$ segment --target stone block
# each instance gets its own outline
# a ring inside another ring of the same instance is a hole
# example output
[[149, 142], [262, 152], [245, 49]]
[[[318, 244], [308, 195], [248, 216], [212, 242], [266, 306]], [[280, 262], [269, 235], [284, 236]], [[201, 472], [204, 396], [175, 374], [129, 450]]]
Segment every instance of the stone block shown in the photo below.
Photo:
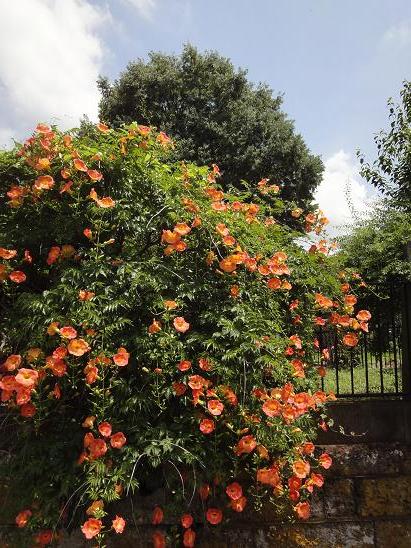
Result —
[[349, 479], [330, 479], [325, 484], [323, 489], [324, 507], [325, 513], [328, 518], [353, 516], [356, 510], [355, 505], [353, 480]]
[[383, 521], [377, 522], [375, 527], [376, 531], [376, 545], [381, 548], [409, 548], [411, 545], [411, 520], [403, 521]]
[[364, 517], [393, 516], [398, 516], [411, 515], [411, 476], [400, 476], [391, 478], [365, 479], [359, 480], [358, 488], [359, 496], [359, 514]]
[[299, 525], [292, 526], [285, 530], [280, 528], [271, 528], [268, 531], [260, 530], [256, 532], [256, 546], [259, 548], [273, 548], [271, 547], [291, 548], [366, 548], [374, 545], [374, 531], [373, 524], [368, 522], [352, 521], [347, 522], [325, 523], [312, 524], [308, 523]]
[[328, 473], [329, 476], [338, 477], [346, 477], [386, 475], [393, 475], [403, 473], [404, 467], [408, 465], [411, 471], [411, 449], [399, 444], [356, 444], [354, 445], [337, 445], [323, 446], [323, 449], [329, 453], [333, 459], [333, 464]]

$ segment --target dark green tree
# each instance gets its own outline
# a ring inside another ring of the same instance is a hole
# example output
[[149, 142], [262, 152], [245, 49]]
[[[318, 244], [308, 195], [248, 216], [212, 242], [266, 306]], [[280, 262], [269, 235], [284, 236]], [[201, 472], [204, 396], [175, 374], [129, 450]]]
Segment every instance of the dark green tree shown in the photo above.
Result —
[[313, 193], [320, 181], [323, 168], [320, 158], [311, 154], [300, 135], [296, 134], [293, 123], [281, 109], [282, 96], [273, 97], [272, 90], [265, 84], [254, 85], [248, 81], [246, 70], [237, 70], [229, 60], [214, 52], [199, 53], [194, 47], [187, 45], [179, 56], [150, 53], [148, 62], [140, 60], [130, 63], [117, 81], [111, 83], [105, 78], [100, 78], [99, 85], [102, 95], [100, 106], [100, 116], [102, 120], [116, 126], [135, 120], [142, 124], [153, 125], [170, 134], [176, 141], [176, 158], [196, 162], [201, 165], [217, 163], [223, 173], [223, 183], [225, 187], [241, 187], [242, 179], [254, 183], [264, 177], [270, 178], [272, 183], [281, 184], [283, 198], [294, 201], [297, 205], [306, 206], [312, 198]]
[[372, 163], [365, 162], [364, 157], [359, 153], [360, 161], [362, 165], [361, 174], [366, 180], [391, 199], [392, 205], [411, 212], [411, 82], [405, 81], [400, 93], [401, 101], [398, 105], [391, 98], [388, 102], [390, 125], [390, 130], [379, 132], [374, 138], [377, 149], [377, 159]]

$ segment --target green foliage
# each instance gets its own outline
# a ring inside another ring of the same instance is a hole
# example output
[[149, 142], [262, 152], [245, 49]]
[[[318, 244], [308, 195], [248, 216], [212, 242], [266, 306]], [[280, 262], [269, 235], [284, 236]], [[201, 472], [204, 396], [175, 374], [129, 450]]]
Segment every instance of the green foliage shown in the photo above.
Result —
[[301, 136], [295, 133], [293, 124], [281, 110], [281, 96], [273, 97], [270, 89], [264, 83], [254, 86], [248, 81], [244, 70], [236, 70], [230, 61], [213, 52], [201, 54], [192, 46], [186, 45], [179, 57], [151, 52], [148, 63], [140, 60], [130, 63], [117, 81], [111, 84], [104, 78], [100, 79], [99, 85], [102, 95], [100, 106], [100, 118], [117, 126], [137, 119], [146, 124], [155, 126], [176, 138], [175, 158], [195, 162], [202, 165], [218, 164], [224, 174], [223, 183], [225, 187], [241, 188], [241, 180], [254, 181], [268, 176], [272, 183], [281, 184], [284, 198], [295, 202], [299, 206], [306, 207], [312, 199], [314, 190], [320, 182], [323, 167], [320, 159], [309, 152]]
[[357, 223], [350, 233], [341, 239], [341, 251], [339, 258], [344, 266], [355, 269], [370, 286], [382, 288], [391, 284], [403, 283], [407, 280], [411, 282], [411, 263], [407, 254], [407, 246], [411, 240], [411, 213], [394, 208], [389, 202], [385, 201], [376, 206], [374, 213], [368, 218]]
[[[194, 513], [196, 523], [204, 521], [204, 508], [221, 506], [228, 517], [226, 485], [240, 480], [249, 505], [268, 498], [282, 515], [290, 512], [299, 495], [294, 511], [305, 515], [313, 482], [308, 472], [302, 475], [300, 495], [288, 487], [295, 463], [302, 460], [316, 470], [319, 466], [318, 453], [304, 452], [304, 444], [315, 437], [319, 421], [323, 422], [326, 395], [315, 390], [318, 382], [314, 318], [320, 314], [328, 318], [330, 305], [321, 306], [314, 293], [332, 296], [334, 310], [352, 314], [353, 310], [344, 303], [334, 269], [324, 253], [304, 251], [295, 240], [301, 234], [275, 221], [293, 208], [278, 197], [276, 187], [251, 185], [239, 196], [223, 193], [218, 185], [218, 170], [171, 161], [172, 144], [166, 135], [134, 123], [114, 131], [102, 126], [64, 134], [41, 125], [26, 143], [0, 155], [0, 283], [1, 397], [7, 436], [2, 436], [2, 447], [9, 457], [1, 461], [0, 476], [19, 510], [30, 509], [31, 516], [24, 531], [32, 533], [44, 527], [53, 531], [80, 525], [93, 513], [103, 528], [95, 537], [100, 547], [109, 528], [113, 501], [162, 487], [168, 492], [168, 516], [174, 510]], [[113, 433], [124, 433], [125, 441], [116, 446], [114, 437], [97, 430], [101, 422], [109, 422]], [[208, 500], [199, 506], [196, 491], [203, 482], [213, 486]], [[321, 218], [311, 215], [295, 222], [320, 230]], [[205, 434], [198, 427], [204, 419], [211, 420], [215, 431]], [[253, 449], [240, 451], [246, 434], [256, 443]], [[103, 507], [84, 515], [91, 502], [102, 501]], [[267, 403], [280, 406], [272, 416], [262, 408]], [[212, 413], [212, 400], [223, 406], [221, 414]], [[22, 375], [36, 376], [32, 384], [23, 385]], [[187, 371], [178, 365], [185, 359], [192, 363]], [[264, 470], [271, 483], [255, 477]]]

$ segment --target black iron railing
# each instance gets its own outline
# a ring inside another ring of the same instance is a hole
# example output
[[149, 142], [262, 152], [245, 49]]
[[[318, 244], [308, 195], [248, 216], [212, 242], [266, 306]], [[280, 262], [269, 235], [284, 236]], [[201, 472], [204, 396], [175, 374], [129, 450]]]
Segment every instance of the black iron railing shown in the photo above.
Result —
[[369, 333], [363, 333], [359, 344], [355, 348], [349, 349], [340, 342], [335, 330], [321, 328], [317, 334], [321, 349], [327, 348], [330, 356], [327, 365], [327, 375], [321, 379], [322, 390], [332, 390], [341, 397], [403, 396], [411, 393], [410, 332], [411, 311], [410, 286], [400, 284], [378, 289], [360, 300], [357, 307], [371, 311], [372, 317], [369, 324]]

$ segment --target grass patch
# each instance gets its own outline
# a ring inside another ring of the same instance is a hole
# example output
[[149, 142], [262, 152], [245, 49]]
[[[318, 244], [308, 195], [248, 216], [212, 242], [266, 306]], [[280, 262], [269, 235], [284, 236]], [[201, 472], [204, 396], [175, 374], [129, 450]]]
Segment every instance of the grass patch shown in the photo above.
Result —
[[[353, 368], [353, 382], [354, 390], [352, 390], [351, 370], [347, 369], [338, 370], [338, 394], [353, 394], [366, 393], [366, 370], [364, 366], [357, 366]], [[368, 391], [371, 393], [381, 393], [381, 380], [379, 368], [368, 367]], [[396, 393], [395, 373], [394, 369], [382, 369], [383, 393]], [[337, 394], [336, 370], [329, 369], [324, 380], [324, 391], [333, 391]], [[398, 392], [402, 389], [401, 369], [398, 369]]]

